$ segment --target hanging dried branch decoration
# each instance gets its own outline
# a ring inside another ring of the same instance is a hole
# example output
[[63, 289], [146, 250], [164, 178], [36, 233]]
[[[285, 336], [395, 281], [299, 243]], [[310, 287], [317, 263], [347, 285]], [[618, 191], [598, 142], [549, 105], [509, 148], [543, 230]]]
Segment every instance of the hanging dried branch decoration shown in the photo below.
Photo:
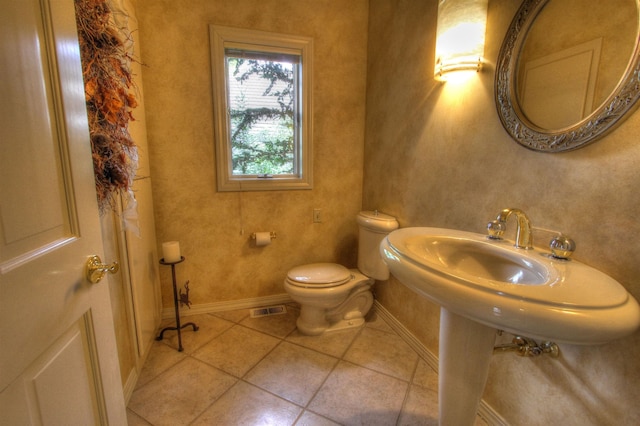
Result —
[[113, 196], [130, 188], [137, 168], [137, 148], [128, 131], [128, 122], [134, 120], [131, 111], [137, 104], [133, 91], [134, 86], [130, 69], [132, 58], [129, 54], [125, 45], [129, 35], [127, 31], [115, 27], [107, 0], [75, 0], [76, 14], [85, 86], [85, 92], [89, 123], [97, 196], [101, 213], [114, 205]]

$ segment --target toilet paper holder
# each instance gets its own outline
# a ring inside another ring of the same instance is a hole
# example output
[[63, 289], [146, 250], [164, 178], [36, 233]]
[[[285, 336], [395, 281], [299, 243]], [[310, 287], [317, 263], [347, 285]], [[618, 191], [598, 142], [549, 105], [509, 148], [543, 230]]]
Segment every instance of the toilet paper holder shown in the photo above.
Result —
[[[276, 232], [272, 231], [268, 234], [270, 234], [270, 238], [273, 240], [274, 238], [275, 240], [277, 236]], [[252, 233], [250, 236], [251, 239], [254, 240], [256, 239], [256, 233]]]

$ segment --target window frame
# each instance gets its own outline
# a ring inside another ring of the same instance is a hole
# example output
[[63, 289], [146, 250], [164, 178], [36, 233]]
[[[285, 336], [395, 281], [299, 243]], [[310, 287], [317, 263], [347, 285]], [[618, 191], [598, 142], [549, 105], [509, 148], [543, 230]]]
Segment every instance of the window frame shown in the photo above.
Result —
[[[212, 83], [214, 110], [214, 129], [216, 160], [217, 189], [222, 192], [229, 191], [252, 191], [277, 190], [312, 189], [313, 164], [312, 159], [312, 87], [312, 71], [313, 47], [312, 38], [214, 25], [210, 25], [211, 58], [212, 64]], [[226, 49], [236, 49], [254, 52], [279, 53], [300, 56], [301, 82], [300, 110], [296, 111], [296, 119], [301, 127], [296, 149], [300, 155], [293, 161], [297, 161], [298, 173], [293, 175], [276, 175], [267, 177], [256, 175], [233, 175], [232, 164], [229, 115], [229, 104], [227, 80]]]

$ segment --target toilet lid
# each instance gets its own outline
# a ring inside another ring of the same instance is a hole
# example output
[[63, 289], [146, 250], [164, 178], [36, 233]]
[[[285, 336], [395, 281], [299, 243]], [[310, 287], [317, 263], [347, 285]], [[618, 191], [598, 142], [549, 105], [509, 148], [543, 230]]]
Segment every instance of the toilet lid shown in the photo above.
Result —
[[347, 268], [341, 265], [333, 263], [317, 263], [298, 266], [292, 269], [288, 272], [287, 277], [292, 284], [308, 287], [330, 287], [343, 284], [351, 279], [351, 273]]

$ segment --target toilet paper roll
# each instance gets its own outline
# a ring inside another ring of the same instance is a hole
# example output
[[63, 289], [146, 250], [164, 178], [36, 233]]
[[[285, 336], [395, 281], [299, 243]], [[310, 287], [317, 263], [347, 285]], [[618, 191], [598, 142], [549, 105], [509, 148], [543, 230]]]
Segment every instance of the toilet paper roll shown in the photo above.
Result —
[[163, 255], [164, 262], [168, 263], [179, 262], [181, 259], [180, 247], [178, 241], [170, 241], [162, 243], [162, 247]]
[[256, 232], [255, 235], [256, 246], [265, 246], [270, 244], [271, 242], [271, 236], [270, 232]]

